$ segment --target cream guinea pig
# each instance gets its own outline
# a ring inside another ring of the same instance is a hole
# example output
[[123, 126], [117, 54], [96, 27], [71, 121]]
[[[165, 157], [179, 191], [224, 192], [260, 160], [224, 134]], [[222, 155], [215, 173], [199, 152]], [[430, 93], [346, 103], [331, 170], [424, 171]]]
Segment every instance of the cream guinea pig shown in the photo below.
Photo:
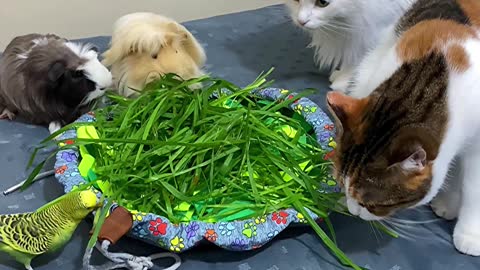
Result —
[[185, 27], [171, 19], [154, 13], [139, 12], [126, 15], [115, 21], [110, 47], [103, 55], [103, 64], [110, 68], [113, 76], [114, 85], [121, 95], [128, 97], [134, 96], [150, 82], [167, 73], [174, 73], [186, 80], [204, 75], [202, 68], [206, 60], [206, 56], [204, 50], [196, 39]]

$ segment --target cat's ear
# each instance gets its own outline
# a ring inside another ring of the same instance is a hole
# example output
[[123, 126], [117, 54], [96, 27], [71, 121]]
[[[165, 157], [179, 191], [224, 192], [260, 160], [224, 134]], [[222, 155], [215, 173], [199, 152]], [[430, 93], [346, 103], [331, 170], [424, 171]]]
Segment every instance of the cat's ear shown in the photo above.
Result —
[[353, 125], [360, 116], [362, 111], [365, 107], [367, 103], [367, 98], [361, 99], [354, 98], [346, 95], [338, 91], [332, 91], [327, 93], [327, 102], [329, 110], [335, 118], [337, 126], [337, 129], [340, 128], [343, 130], [349, 129], [353, 127]]
[[421, 147], [419, 146], [416, 151], [404, 160], [398, 163], [398, 165], [403, 171], [411, 173], [412, 172], [422, 172], [425, 167], [427, 163], [427, 154], [425, 150]]

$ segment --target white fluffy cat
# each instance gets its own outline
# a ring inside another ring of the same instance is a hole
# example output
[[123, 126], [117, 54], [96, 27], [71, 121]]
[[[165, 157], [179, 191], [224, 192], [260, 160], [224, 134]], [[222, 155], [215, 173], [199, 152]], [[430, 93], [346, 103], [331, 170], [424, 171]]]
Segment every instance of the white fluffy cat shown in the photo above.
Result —
[[410, 5], [411, 0], [287, 0], [286, 4], [290, 9], [293, 22], [310, 33], [312, 37], [311, 47], [315, 49], [315, 62], [322, 68], [332, 68], [330, 79], [332, 89], [346, 91], [350, 83], [354, 70], [366, 53], [378, 43], [380, 34], [384, 28], [396, 22]]

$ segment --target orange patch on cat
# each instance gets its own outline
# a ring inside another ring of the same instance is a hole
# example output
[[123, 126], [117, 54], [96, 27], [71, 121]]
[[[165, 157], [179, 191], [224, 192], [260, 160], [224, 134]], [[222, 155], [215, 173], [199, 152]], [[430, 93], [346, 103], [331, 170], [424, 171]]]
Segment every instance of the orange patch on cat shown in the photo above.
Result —
[[470, 62], [467, 54], [465, 50], [462, 46], [456, 44], [454, 45], [450, 45], [447, 50], [446, 55], [447, 61], [449, 66], [453, 69], [458, 72], [462, 72], [467, 70], [470, 65]]
[[418, 174], [415, 175], [406, 181], [404, 184], [405, 187], [410, 190], [415, 191], [419, 189], [422, 186], [431, 178], [432, 174], [432, 164], [430, 163], [425, 167], [423, 171]]
[[[441, 52], [449, 42], [459, 42], [467, 40], [465, 39], [476, 37], [475, 31], [471, 28], [465, 25], [459, 24], [453, 21], [445, 20], [435, 19], [418, 23], [417, 25], [411, 28], [403, 34], [397, 46], [397, 53], [400, 59], [407, 62], [423, 58], [434, 52]], [[465, 68], [465, 61], [460, 54], [458, 48], [454, 48], [452, 52], [452, 63], [455, 68]]]
[[[348, 96], [340, 92], [336, 91], [331, 92], [327, 93], [327, 101], [330, 110], [336, 119], [337, 125], [341, 124], [344, 129], [348, 129], [353, 132], [359, 134], [363, 134], [363, 130], [367, 126], [363, 124], [359, 124], [360, 120], [362, 117], [369, 100], [368, 98], [359, 99]], [[358, 144], [364, 139], [360, 136], [355, 136], [355, 140]]]
[[457, 0], [457, 2], [461, 7], [464, 13], [469, 17], [470, 21], [473, 25], [480, 25], [480, 4], [478, 0]]

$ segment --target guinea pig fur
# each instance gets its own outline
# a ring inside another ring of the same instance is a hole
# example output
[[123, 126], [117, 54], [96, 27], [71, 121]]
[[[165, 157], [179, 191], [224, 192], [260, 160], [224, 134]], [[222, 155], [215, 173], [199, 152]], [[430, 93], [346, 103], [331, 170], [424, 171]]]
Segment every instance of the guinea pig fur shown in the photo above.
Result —
[[53, 133], [64, 125], [72, 122], [82, 114], [88, 111], [90, 102], [103, 95], [106, 88], [112, 86], [112, 76], [106, 67], [99, 62], [97, 52], [91, 44], [77, 44], [66, 40], [55, 35], [28, 34], [14, 38], [5, 50], [3, 56], [0, 60], [0, 118], [7, 118], [11, 119], [18, 116], [33, 124], [49, 125], [49, 130]]
[[115, 87], [122, 96], [134, 96], [150, 82], [168, 73], [173, 73], [185, 80], [205, 75], [201, 69], [207, 59], [204, 50], [196, 39], [185, 27], [171, 19], [157, 14], [141, 12], [126, 15], [118, 19], [114, 25], [110, 48], [104, 54], [103, 64], [111, 68]]

